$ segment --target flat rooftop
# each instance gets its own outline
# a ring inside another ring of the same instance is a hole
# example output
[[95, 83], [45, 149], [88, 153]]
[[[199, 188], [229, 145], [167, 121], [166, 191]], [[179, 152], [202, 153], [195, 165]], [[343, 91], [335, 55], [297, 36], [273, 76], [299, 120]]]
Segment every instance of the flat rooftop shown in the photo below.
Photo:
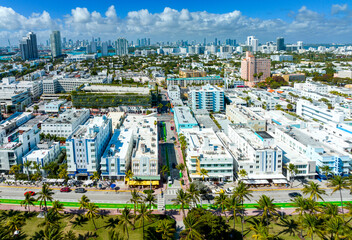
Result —
[[43, 124], [70, 124], [74, 122], [84, 114], [86, 114], [87, 113], [88, 109], [83, 109], [79, 110], [75, 109], [69, 109], [59, 115], [59, 117], [53, 117], [46, 120]]
[[191, 124], [196, 125], [198, 124], [196, 120], [191, 113], [190, 109], [187, 107], [175, 107], [174, 109], [174, 113], [176, 117], [179, 124]]
[[262, 139], [272, 139], [273, 137], [265, 131], [258, 131], [254, 133], [258, 134]]

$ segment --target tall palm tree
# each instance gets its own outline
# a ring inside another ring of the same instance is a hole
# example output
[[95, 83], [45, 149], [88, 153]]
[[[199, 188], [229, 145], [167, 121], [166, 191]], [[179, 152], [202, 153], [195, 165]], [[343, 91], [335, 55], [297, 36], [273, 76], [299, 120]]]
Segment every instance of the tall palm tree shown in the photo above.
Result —
[[37, 201], [41, 201], [39, 202], [41, 208], [44, 204], [45, 210], [46, 212], [47, 208], [47, 201], [53, 201], [53, 197], [52, 197], [54, 194], [53, 190], [46, 184], [43, 184], [41, 191], [38, 194], [38, 196]]
[[26, 222], [24, 216], [21, 214], [17, 214], [7, 219], [4, 225], [12, 234], [16, 232], [16, 231], [20, 231], [20, 229], [24, 226]]
[[313, 199], [308, 199], [310, 198], [306, 199], [306, 202], [307, 208], [310, 214], [316, 214], [321, 210], [321, 206], [318, 202]]
[[161, 233], [162, 237], [162, 239], [169, 240], [170, 240], [174, 239], [174, 234], [176, 231], [177, 230], [173, 227], [171, 222], [166, 219], [164, 219], [159, 221], [158, 220], [158, 224], [156, 228], [156, 232]]
[[79, 206], [80, 211], [81, 209], [85, 209], [89, 203], [90, 201], [90, 200], [86, 195], [82, 195], [81, 199], [79, 200], [80, 208]]
[[200, 192], [198, 191], [196, 186], [195, 183], [191, 183], [188, 189], [187, 188], [187, 192], [189, 195], [191, 200], [194, 202], [196, 208], [197, 205], [197, 202], [201, 201], [200, 200]]
[[298, 231], [298, 227], [299, 227], [297, 222], [293, 219], [292, 218], [282, 217], [281, 219], [280, 217], [280, 222], [276, 224], [279, 226], [284, 229], [278, 233], [278, 235], [285, 234], [289, 234], [291, 236], [295, 236]]
[[21, 169], [21, 164], [19, 164], [11, 166], [9, 173], [12, 174], [14, 174], [15, 178], [15, 182], [17, 180], [17, 176], [19, 172]]
[[253, 232], [252, 238], [256, 240], [267, 240], [272, 239], [270, 235], [269, 237], [269, 232], [267, 226], [264, 225], [264, 223], [256, 218], [251, 218], [253, 219], [248, 220], [249, 226], [249, 230]]
[[186, 167], [184, 163], [181, 163], [176, 165], [176, 169], [177, 169], [182, 172], [183, 171], [184, 171]]
[[163, 174], [161, 175], [165, 177], [165, 173], [168, 173], [169, 171], [169, 167], [165, 165], [164, 164], [161, 168], [160, 173]]
[[[297, 196], [292, 200], [293, 204], [292, 204], [295, 209], [294, 213], [295, 212], [298, 212], [300, 220], [301, 219], [302, 219], [304, 213], [308, 211], [309, 210], [308, 205], [307, 203], [309, 199], [306, 199], [301, 196]], [[301, 231], [301, 237], [303, 237], [303, 229], [304, 228], [300, 227]]]
[[[96, 184], [96, 182], [100, 180], [100, 175], [96, 170], [91, 177], [90, 177], [92, 181]], [[97, 188], [97, 185], [96, 186]]]
[[142, 198], [138, 191], [135, 188], [131, 193], [131, 197], [130, 202], [134, 204], [134, 217], [133, 224], [135, 224], [136, 216], [138, 205], [142, 200]]
[[345, 227], [344, 221], [339, 217], [341, 216], [334, 216], [336, 217], [331, 217], [325, 224], [323, 231], [326, 235], [330, 235], [330, 239], [338, 240], [339, 239], [343, 239], [347, 237], [346, 234], [348, 230]]
[[302, 226], [305, 230], [306, 228], [307, 235], [311, 237], [312, 240], [313, 240], [314, 234], [320, 235], [319, 234], [321, 233], [320, 228], [320, 222], [318, 218], [316, 218], [316, 216], [309, 214], [305, 213], [303, 216], [301, 223]]
[[191, 214], [186, 217], [184, 217], [183, 222], [185, 226], [185, 230], [181, 231], [180, 235], [181, 237], [181, 239], [188, 240], [201, 240], [203, 239], [202, 235], [198, 232], [198, 229], [201, 225], [201, 221], [199, 221], [195, 215]]
[[153, 207], [151, 206], [157, 207], [156, 203], [157, 201], [155, 195], [151, 192], [150, 191], [146, 194], [148, 195], [144, 198], [144, 201], [148, 203], [148, 208], [150, 209]]
[[126, 181], [126, 177], [129, 181], [133, 179], [134, 175], [132, 171], [131, 170], [127, 170], [129, 171], [125, 172], [125, 183]]
[[242, 227], [242, 231], [241, 233], [243, 238], [244, 234], [243, 232], [244, 216], [245, 212], [244, 207], [244, 201], [245, 199], [250, 200], [249, 196], [250, 197], [252, 197], [254, 196], [250, 193], [252, 192], [246, 184], [241, 181], [239, 181], [237, 186], [234, 191], [234, 195], [239, 198], [240, 201], [242, 205], [242, 211], [241, 218], [242, 216], [241, 223]]
[[26, 210], [28, 206], [28, 212], [30, 212], [30, 206], [34, 206], [35, 199], [31, 196], [31, 194], [27, 192], [25, 195], [25, 199], [22, 201], [21, 202], [21, 206], [23, 206], [25, 207]]
[[288, 172], [290, 176], [290, 187], [292, 188], [293, 186], [294, 178], [297, 173], [298, 173], [298, 169], [297, 166], [291, 163], [288, 163], [290, 164], [284, 166], [284, 167]]
[[87, 211], [85, 215], [88, 219], [92, 220], [93, 224], [95, 228], [95, 232], [97, 229], [94, 219], [95, 218], [98, 216], [99, 212], [99, 207], [94, 203], [90, 202], [86, 207]]
[[329, 180], [329, 186], [333, 187], [333, 190], [331, 194], [336, 193], [334, 192], [339, 191], [340, 195], [340, 198], [341, 206], [343, 221], [344, 219], [344, 213], [343, 204], [342, 189], [349, 189], [349, 186], [347, 182], [347, 178], [343, 177], [339, 175], [335, 175], [330, 179]]
[[52, 202], [52, 207], [51, 209], [58, 214], [60, 214], [60, 210], [61, 212], [64, 208], [64, 205], [58, 200], [56, 200]]
[[328, 180], [328, 176], [331, 172], [332, 174], [332, 172], [329, 166], [328, 165], [324, 165], [320, 167], [319, 166], [319, 170], [324, 174], [322, 175], [325, 175], [327, 180]]
[[34, 233], [34, 236], [30, 239], [35, 240], [61, 240], [63, 239], [62, 234], [63, 236], [63, 231], [62, 231], [60, 226], [56, 225], [47, 225], [42, 229]]
[[248, 175], [247, 171], [244, 169], [242, 169], [238, 171], [238, 176], [242, 178], [240, 179], [243, 179], [247, 177]]
[[206, 169], [202, 168], [201, 170], [200, 168], [200, 174], [202, 177], [203, 181], [204, 181], [206, 176], [209, 177], [208, 172]]
[[129, 235], [128, 228], [130, 226], [134, 226], [131, 221], [132, 216], [131, 212], [129, 208], [125, 207], [123, 210], [121, 215], [120, 216], [120, 220], [118, 225], [123, 228], [122, 229], [123, 233], [126, 234], [127, 238], [128, 239], [129, 239]]
[[228, 198], [226, 194], [225, 196], [225, 193], [220, 193], [219, 195], [215, 197], [215, 205], [220, 206], [221, 210], [221, 212], [225, 214], [225, 220], [227, 220], [226, 211], [227, 206], [228, 202]]
[[313, 200], [317, 201], [317, 199], [321, 199], [323, 201], [322, 195], [324, 195], [326, 194], [325, 190], [320, 189], [319, 184], [312, 181], [311, 181], [306, 185], [304, 185], [304, 187], [302, 191], [304, 195], [309, 195], [309, 199], [315, 199]]
[[30, 180], [29, 169], [31, 167], [32, 163], [31, 161], [27, 161], [23, 163], [23, 167], [25, 167], [27, 172], [27, 176], [28, 182]]
[[138, 217], [137, 218], [137, 219], [141, 219], [142, 224], [143, 228], [142, 229], [142, 234], [144, 240], [144, 231], [145, 221], [149, 221], [150, 222], [152, 221], [151, 217], [151, 213], [152, 211], [147, 209], [149, 208], [147, 206], [145, 203], [141, 203], [139, 207], [140, 207], [138, 211], [139, 213]]
[[181, 205], [180, 208], [183, 214], [183, 217], [185, 217], [185, 213], [184, 208], [189, 204], [190, 200], [190, 195], [186, 192], [183, 191], [183, 189], [179, 189], [177, 192], [177, 196], [176, 199], [173, 199], [174, 205]]
[[231, 210], [233, 214], [232, 219], [233, 217], [234, 223], [233, 228], [236, 229], [235, 224], [236, 224], [237, 216], [241, 209], [241, 203], [239, 198], [234, 194], [232, 194], [227, 200], [227, 209]]
[[278, 215], [278, 212], [277, 207], [273, 202], [274, 199], [271, 198], [265, 195], [261, 195], [260, 199], [257, 202], [258, 205], [256, 207], [257, 209], [262, 211], [261, 216], [262, 221], [266, 220], [266, 223], [268, 227], [269, 225], [269, 217], [272, 216]]

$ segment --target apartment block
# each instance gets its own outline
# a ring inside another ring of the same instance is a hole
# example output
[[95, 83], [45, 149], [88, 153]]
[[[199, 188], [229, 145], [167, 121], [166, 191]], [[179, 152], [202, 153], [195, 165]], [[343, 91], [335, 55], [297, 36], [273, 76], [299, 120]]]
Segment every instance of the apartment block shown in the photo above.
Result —
[[317, 121], [324, 123], [330, 123], [332, 122], [337, 123], [341, 123], [344, 121], [345, 117], [345, 113], [342, 111], [332, 110], [327, 108], [320, 105], [315, 104], [305, 100], [299, 100], [297, 103], [297, 109], [296, 113], [300, 116], [309, 119]]
[[42, 128], [41, 129], [42, 133], [46, 134], [55, 135], [59, 137], [63, 137], [68, 138], [78, 127], [79, 126], [83, 124], [88, 120], [90, 116], [90, 112], [89, 109], [68, 109], [57, 117], [54, 117], [50, 118], [42, 124]]
[[206, 77], [207, 74], [206, 71], [194, 70], [180, 69], [179, 72], [179, 77], [182, 78], [187, 78], [202, 77]]
[[267, 121], [262, 117], [256, 113], [255, 109], [239, 105], [237, 107], [234, 103], [233, 105], [228, 105], [226, 108], [226, 115], [227, 117], [233, 124], [238, 125], [243, 125], [248, 127], [254, 130], [255, 131], [266, 131], [266, 123]]
[[224, 98], [224, 92], [221, 88], [208, 84], [199, 88], [195, 87], [191, 87], [189, 93], [189, 103], [193, 111], [200, 109], [207, 110], [211, 112], [217, 112], [224, 111], [225, 107]]
[[223, 84], [224, 82], [223, 78], [219, 76], [210, 76], [202, 77], [182, 78], [178, 78], [171, 76], [167, 78], [167, 85], [178, 85], [182, 87], [184, 87], [192, 85], [203, 85], [207, 84], [216, 85]]
[[205, 176], [206, 180], [212, 180], [223, 181], [227, 180], [232, 181], [234, 174], [234, 160], [212, 128], [204, 128], [200, 129], [194, 129], [184, 130], [183, 132], [186, 138], [188, 145], [187, 150], [187, 155], [186, 162], [190, 175], [192, 179], [201, 179], [204, 177], [200, 175], [201, 169], [207, 169], [209, 177]]
[[187, 107], [174, 107], [174, 120], [176, 128], [177, 133], [179, 133], [184, 129], [189, 129], [193, 128], [198, 127], [198, 123], [192, 114], [189, 108]]
[[100, 170], [101, 158], [109, 142], [111, 136], [112, 130], [111, 120], [104, 115], [100, 117], [95, 117], [91, 119], [84, 125], [80, 125], [76, 131], [66, 140], [66, 147], [68, 170], [70, 176], [77, 178], [87, 178], [95, 172]]
[[269, 59], [261, 58], [257, 58], [249, 52], [247, 50], [246, 54], [246, 58], [244, 58], [241, 62], [241, 78], [247, 80], [245, 83], [246, 86], [252, 87], [259, 82], [264, 80], [268, 77], [270, 77], [271, 60]]

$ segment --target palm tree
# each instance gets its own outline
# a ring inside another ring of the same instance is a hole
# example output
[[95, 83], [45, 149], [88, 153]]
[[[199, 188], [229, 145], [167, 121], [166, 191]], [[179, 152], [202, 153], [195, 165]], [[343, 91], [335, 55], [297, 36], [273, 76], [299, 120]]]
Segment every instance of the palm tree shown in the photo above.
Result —
[[344, 215], [343, 202], [342, 193], [342, 189], [349, 189], [348, 183], [346, 178], [339, 175], [335, 175], [330, 179], [329, 180], [329, 186], [333, 187], [333, 190], [331, 194], [336, 193], [334, 192], [339, 191], [340, 195], [341, 206], [343, 221], [344, 219]]
[[143, 228], [142, 229], [142, 234], [144, 240], [144, 224], [145, 220], [150, 222], [152, 221], [151, 217], [151, 213], [152, 211], [147, 209], [149, 208], [147, 206], [145, 203], [141, 203], [140, 205], [140, 209], [138, 210], [139, 214], [137, 218], [137, 219], [141, 219], [142, 220], [142, 224]]
[[201, 170], [200, 168], [200, 175], [202, 176], [203, 182], [205, 180], [205, 176], [209, 177], [208, 172], [206, 169], [202, 168]]
[[161, 111], [164, 105], [161, 103], [159, 103], [158, 107], [160, 110]]
[[264, 240], [272, 239], [270, 235], [269, 237], [269, 232], [267, 226], [264, 225], [264, 223], [256, 218], [251, 218], [253, 219], [248, 220], [249, 225], [250, 223], [249, 230], [255, 233], [252, 236], [253, 239], [258, 240]]
[[52, 207], [51, 209], [58, 214], [60, 214], [60, 210], [61, 212], [64, 208], [64, 205], [58, 200], [56, 200], [52, 202]]
[[236, 229], [235, 226], [237, 218], [237, 216], [241, 209], [241, 204], [239, 198], [234, 194], [232, 194], [227, 200], [227, 208], [233, 212], [233, 216], [232, 217], [234, 221], [234, 223], [233, 228]]
[[191, 183], [188, 189], [187, 190], [187, 191], [189, 195], [191, 200], [194, 202], [196, 208], [197, 205], [197, 202], [201, 201], [200, 200], [199, 195], [200, 197], [200, 192], [198, 191], [196, 186], [195, 183]]
[[316, 216], [309, 214], [305, 213], [303, 216], [301, 223], [302, 227], [306, 229], [307, 233], [307, 235], [311, 237], [312, 240], [313, 240], [314, 234], [320, 235], [320, 227], [319, 229], [320, 222]]
[[176, 199], [173, 199], [174, 205], [181, 205], [180, 207], [181, 211], [182, 209], [183, 217], [185, 217], [185, 213], [184, 208], [189, 204], [190, 200], [190, 195], [186, 192], [183, 191], [183, 189], [179, 189], [177, 192], [177, 196]]
[[162, 237], [162, 239], [168, 240], [172, 240], [174, 238], [174, 234], [176, 231], [176, 229], [172, 226], [171, 222], [166, 219], [164, 219], [159, 221], [158, 220], [158, 224], [156, 228], [156, 232], [161, 233]]
[[307, 208], [310, 214], [315, 214], [321, 210], [321, 206], [318, 202], [313, 199], [308, 199], [310, 198], [306, 199], [306, 202]]
[[23, 206], [25, 207], [26, 210], [28, 206], [28, 212], [30, 212], [30, 206], [34, 206], [35, 199], [31, 196], [31, 194], [27, 192], [25, 195], [25, 199], [22, 201], [21, 202], [21, 206]]
[[[100, 176], [100, 175], [96, 170], [91, 177], [91, 180], [95, 182], [95, 184], [98, 180], [99, 182]], [[97, 188], [97, 185], [96, 186]]]
[[19, 172], [21, 169], [21, 164], [19, 164], [11, 166], [9, 173], [10, 174], [14, 174], [15, 178], [15, 182], [17, 180], [17, 176]]
[[160, 173], [164, 176], [166, 172], [167, 174], [169, 171], [169, 167], [165, 165], [164, 164], [161, 168]]
[[88, 219], [92, 220], [93, 224], [95, 228], [95, 232], [97, 229], [94, 219], [95, 218], [98, 216], [99, 212], [99, 207], [94, 203], [90, 202], [86, 207], [87, 211], [85, 215]]
[[328, 175], [332, 172], [329, 166], [328, 165], [324, 165], [320, 167], [319, 166], [319, 170], [323, 173], [324, 176], [325, 174], [327, 181], [328, 179]]
[[30, 180], [29, 169], [31, 167], [32, 163], [31, 161], [27, 161], [23, 163], [23, 167], [25, 167], [27, 171], [27, 175], [28, 181]]
[[241, 221], [242, 229], [241, 235], [242, 233], [242, 239], [244, 235], [243, 234], [244, 215], [245, 214], [244, 205], [244, 199], [250, 200], [249, 199], [249, 197], [253, 197], [254, 196], [250, 193], [252, 192], [246, 184], [241, 181], [239, 181], [237, 186], [234, 191], [234, 195], [239, 198], [240, 201], [242, 205], [242, 217]]
[[[301, 219], [302, 219], [304, 213], [309, 210], [308, 205], [307, 203], [309, 199], [306, 199], [301, 196], [297, 196], [292, 200], [293, 202], [293, 204], [292, 204], [295, 209], [294, 213], [295, 212], [298, 212], [300, 220]], [[303, 237], [303, 230], [301, 227], [301, 237]]]
[[[131, 170], [127, 170], [129, 171], [125, 172], [125, 180], [127, 178], [129, 181], [133, 179], [134, 175], [132, 171]], [[126, 180], [125, 181], [126, 183]]]
[[131, 193], [132, 198], [131, 196], [130, 202], [134, 204], [134, 217], [133, 224], [135, 224], [136, 216], [137, 209], [138, 205], [142, 200], [142, 198], [138, 191], [135, 188]]
[[148, 192], [146, 197], [144, 198], [144, 202], [145, 200], [148, 204], [149, 209], [152, 209], [152, 205], [153, 207], [157, 207], [156, 203], [157, 201], [154, 194], [152, 192]]
[[240, 179], [243, 179], [247, 177], [248, 175], [247, 171], [244, 169], [240, 169], [242, 170], [238, 171], [238, 176], [242, 178]]
[[203, 239], [202, 235], [198, 232], [198, 228], [199, 228], [201, 224], [201, 220], [200, 222], [195, 215], [191, 214], [186, 217], [184, 217], [183, 222], [185, 226], [185, 230], [181, 231], [180, 235], [181, 237], [181, 239], [188, 240], [199, 240]]
[[16, 231], [20, 231], [20, 229], [24, 226], [26, 221], [25, 220], [24, 216], [21, 214], [17, 214], [11, 217], [6, 220], [5, 225], [6, 229], [8, 229], [13, 235]]
[[265, 195], [261, 195], [260, 199], [257, 202], [258, 205], [256, 207], [257, 209], [262, 211], [261, 216], [262, 221], [266, 220], [266, 225], [269, 226], [269, 217], [271, 216], [278, 215], [278, 213], [277, 206], [272, 202], [275, 200]]
[[325, 224], [323, 232], [330, 236], [330, 239], [336, 239], [336, 240], [340, 239], [344, 239], [347, 237], [346, 234], [348, 230], [346, 228], [345, 230], [345, 225], [343, 220], [338, 216], [334, 216], [336, 217], [331, 217]]
[[39, 195], [37, 199], [37, 201], [40, 201], [40, 207], [45, 206], [45, 212], [47, 209], [47, 201], [52, 201], [53, 199], [52, 195], [54, 195], [54, 193], [52, 189], [46, 184], [43, 184], [42, 189], [38, 194]]
[[182, 172], [184, 171], [186, 167], [184, 163], [179, 163], [181, 164], [176, 165], [176, 169], [177, 169]]
[[81, 199], [79, 200], [80, 208], [79, 206], [80, 211], [81, 209], [85, 209], [89, 203], [90, 201], [90, 200], [86, 195], [82, 195]]
[[291, 236], [295, 236], [298, 228], [299, 227], [297, 222], [293, 219], [291, 218], [287, 218], [283, 217], [285, 218], [280, 218], [280, 223], [277, 223], [277, 225], [284, 229], [278, 233], [278, 235], [285, 234], [289, 234]]
[[129, 235], [128, 228], [130, 226], [134, 226], [131, 222], [132, 215], [130, 209], [126, 207], [123, 210], [121, 215], [120, 216], [120, 220], [118, 225], [123, 228], [122, 229], [123, 233], [127, 235], [127, 239], [129, 239]]
[[325, 190], [320, 189], [319, 184], [312, 181], [311, 181], [306, 185], [304, 185], [304, 187], [302, 191], [304, 195], [310, 195], [309, 198], [310, 199], [315, 199], [313, 200], [317, 201], [317, 199], [321, 199], [323, 201], [322, 195], [324, 195], [326, 194]]
[[62, 235], [63, 233], [60, 226], [56, 225], [46, 225], [45, 228], [34, 233], [34, 236], [30, 239], [35, 240], [58, 240], [63, 239]]
[[218, 197], [217, 195], [215, 198], [215, 205], [220, 206], [221, 210], [225, 215], [225, 220], [227, 220], [226, 211], [228, 201], [228, 197], [224, 194], [226, 193], [220, 193]]
[[297, 166], [291, 163], [288, 163], [290, 164], [284, 166], [284, 168], [288, 171], [290, 178], [290, 187], [292, 188], [293, 186], [294, 178], [297, 173], [298, 173], [298, 169]]

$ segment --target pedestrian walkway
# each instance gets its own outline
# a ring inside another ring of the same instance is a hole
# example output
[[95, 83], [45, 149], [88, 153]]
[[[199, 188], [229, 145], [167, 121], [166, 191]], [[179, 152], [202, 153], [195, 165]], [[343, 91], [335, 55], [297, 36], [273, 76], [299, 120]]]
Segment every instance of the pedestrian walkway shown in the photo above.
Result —
[[169, 195], [177, 195], [177, 193], [178, 189], [169, 188], [166, 190], [166, 194]]
[[165, 200], [165, 196], [161, 196], [161, 194], [158, 194], [157, 197], [157, 209], [158, 211], [162, 211], [165, 210], [165, 204], [166, 204]]

